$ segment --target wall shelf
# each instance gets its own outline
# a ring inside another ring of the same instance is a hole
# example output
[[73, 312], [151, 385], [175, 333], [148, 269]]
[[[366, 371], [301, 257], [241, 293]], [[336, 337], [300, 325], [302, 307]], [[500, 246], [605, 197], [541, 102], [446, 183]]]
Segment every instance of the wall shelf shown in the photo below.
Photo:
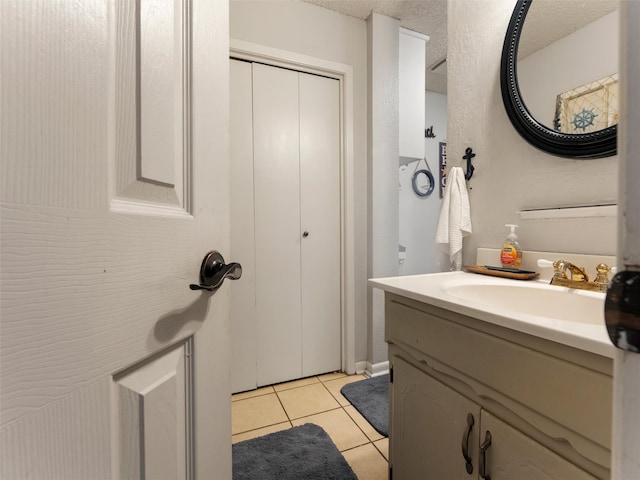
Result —
[[617, 217], [617, 205], [613, 204], [608, 205], [581, 206], [534, 209], [523, 210], [518, 212], [522, 220], [562, 219], [574, 218], [599, 217]]

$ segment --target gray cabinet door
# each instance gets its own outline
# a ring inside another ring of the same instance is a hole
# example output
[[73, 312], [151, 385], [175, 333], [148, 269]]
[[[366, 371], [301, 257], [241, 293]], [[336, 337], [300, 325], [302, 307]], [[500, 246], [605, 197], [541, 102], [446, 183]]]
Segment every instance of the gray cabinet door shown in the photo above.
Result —
[[[394, 380], [392, 387], [391, 433], [390, 454], [394, 480], [432, 479], [465, 480], [477, 478], [478, 458], [478, 434], [480, 426], [480, 406], [471, 401], [398, 357], [393, 358]], [[462, 446], [463, 442], [467, 447], [467, 451], [471, 461], [472, 473], [468, 472]], [[472, 414], [473, 424], [469, 433], [468, 414]]]
[[485, 442], [486, 432], [490, 432], [491, 438], [491, 443], [486, 452], [486, 473], [494, 480], [516, 479], [521, 480], [553, 480], [557, 479], [570, 480], [582, 480], [595, 478], [526, 435], [497, 418], [483, 409], [481, 416], [481, 427], [480, 434], [481, 442]]

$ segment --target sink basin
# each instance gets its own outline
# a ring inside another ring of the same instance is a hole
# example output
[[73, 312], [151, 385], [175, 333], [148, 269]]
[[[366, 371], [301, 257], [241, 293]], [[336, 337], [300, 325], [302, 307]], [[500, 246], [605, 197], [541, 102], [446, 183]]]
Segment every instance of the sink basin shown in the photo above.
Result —
[[601, 355], [611, 358], [615, 356], [615, 348], [609, 339], [604, 320], [604, 308], [605, 294], [550, 285], [544, 281], [521, 281], [458, 271], [406, 276], [370, 279], [368, 285], [383, 289], [386, 293], [402, 296], [411, 300], [467, 317]]
[[511, 283], [505, 284], [494, 282], [483, 283], [473, 282], [458, 282], [443, 286], [447, 293], [462, 300], [501, 309], [558, 320], [591, 324], [604, 324], [604, 305], [605, 295], [601, 293], [575, 290], [538, 283]]

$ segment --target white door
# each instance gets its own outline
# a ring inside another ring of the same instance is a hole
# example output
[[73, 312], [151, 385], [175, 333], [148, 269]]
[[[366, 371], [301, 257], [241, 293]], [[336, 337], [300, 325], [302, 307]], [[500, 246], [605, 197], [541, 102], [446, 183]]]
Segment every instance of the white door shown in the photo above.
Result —
[[197, 283], [200, 261], [213, 248], [229, 254], [228, 141], [228, 4], [221, 0], [15, 1], [0, 1], [2, 52], [1, 326], [1, 384], [0, 477], [48, 479], [167, 478], [231, 479], [228, 305], [229, 281], [213, 294], [189, 290], [189, 283]]
[[243, 263], [247, 280], [240, 289], [234, 290], [232, 311], [233, 361], [232, 388], [236, 391], [341, 369], [341, 303], [340, 128], [339, 80], [265, 65], [231, 60], [231, 86], [232, 228], [233, 255]]
[[300, 300], [301, 292], [300, 271], [301, 267], [300, 250], [302, 235], [300, 228], [300, 195], [298, 79], [298, 72], [258, 64], [253, 66], [254, 162], [256, 269], [256, 328], [258, 336], [257, 349], [257, 385], [261, 386], [301, 377], [302, 333], [302, 324], [300, 320]]
[[321, 76], [299, 73], [300, 123], [300, 189], [301, 273], [302, 377], [341, 369], [341, 228], [340, 205], [340, 132], [339, 81]]
[[[640, 2], [625, 1], [620, 4], [620, 44], [621, 48], [620, 71], [620, 117], [618, 146], [620, 155], [619, 160], [618, 249], [617, 261], [619, 275], [624, 271], [635, 272], [640, 271], [640, 190], [637, 185], [640, 174], [640, 138], [637, 134], [640, 128], [640, 98], [637, 94], [636, 87], [640, 81], [640, 71], [637, 60], [640, 54]], [[614, 361], [613, 438], [612, 459], [612, 479], [621, 480], [632, 478], [640, 478], [640, 463], [637, 459], [640, 446], [640, 356], [637, 352], [617, 349]], [[637, 291], [637, 280], [627, 282], [629, 289], [627, 300], [629, 305], [638, 304]], [[628, 322], [637, 329], [639, 313], [636, 309], [635, 315], [628, 314]]]

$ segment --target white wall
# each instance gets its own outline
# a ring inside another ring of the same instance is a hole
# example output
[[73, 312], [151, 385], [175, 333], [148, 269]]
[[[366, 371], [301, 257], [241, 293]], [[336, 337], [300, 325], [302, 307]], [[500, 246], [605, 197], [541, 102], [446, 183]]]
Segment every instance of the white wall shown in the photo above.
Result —
[[615, 203], [617, 199], [617, 157], [593, 160], [574, 160], [552, 156], [536, 149], [523, 140], [512, 126], [505, 112], [500, 93], [500, 59], [504, 36], [516, 0], [488, 0], [478, 1], [450, 0], [448, 8], [448, 162], [450, 166], [461, 165], [465, 147], [472, 147], [477, 155], [474, 159], [475, 173], [469, 183], [473, 233], [465, 242], [463, 263], [474, 263], [476, 247], [499, 247], [506, 236], [505, 222], [520, 224], [519, 234], [521, 247], [526, 250], [605, 254], [616, 254], [616, 217], [608, 217], [561, 220], [521, 220], [516, 211], [534, 208]]
[[[552, 126], [555, 115], [556, 95], [603, 78], [618, 72], [619, 17], [619, 10], [606, 15], [575, 32], [532, 54], [523, 59], [518, 59], [519, 88], [527, 106], [537, 120], [548, 126]], [[549, 66], [553, 66], [550, 71]]]
[[[438, 272], [443, 270], [442, 265], [448, 266], [448, 262], [442, 262], [447, 259], [435, 248], [434, 239], [441, 201], [439, 194], [439, 142], [446, 142], [447, 134], [447, 96], [438, 93], [427, 91], [425, 97], [425, 128], [433, 127], [434, 138], [424, 138], [425, 156], [436, 183], [433, 193], [426, 197], [420, 197], [413, 192], [412, 185], [412, 178], [418, 162], [414, 162], [399, 168], [399, 238], [400, 244], [406, 247], [406, 257], [398, 272], [402, 275], [408, 275]], [[426, 169], [425, 161], [419, 163], [418, 169]]]
[[[369, 157], [369, 269], [369, 277], [381, 277], [396, 276], [398, 272], [398, 196], [397, 192], [398, 178], [399, 131], [398, 127], [399, 101], [398, 89], [399, 53], [399, 39], [398, 20], [373, 13], [367, 21], [369, 84], [369, 108], [368, 135]], [[375, 370], [375, 366], [387, 361], [387, 346], [384, 340], [384, 291], [377, 289], [369, 288], [368, 359], [369, 368]]]
[[353, 68], [353, 138], [354, 160], [354, 183], [349, 186], [353, 192], [355, 216], [351, 220], [355, 225], [355, 306], [355, 353], [356, 361], [365, 361], [367, 357], [367, 292], [366, 281], [368, 277], [367, 264], [367, 91], [367, 42], [366, 25], [364, 21], [350, 17], [313, 5], [297, 1], [265, 0], [231, 0], [230, 5], [230, 36], [232, 40], [240, 40], [348, 65]]

